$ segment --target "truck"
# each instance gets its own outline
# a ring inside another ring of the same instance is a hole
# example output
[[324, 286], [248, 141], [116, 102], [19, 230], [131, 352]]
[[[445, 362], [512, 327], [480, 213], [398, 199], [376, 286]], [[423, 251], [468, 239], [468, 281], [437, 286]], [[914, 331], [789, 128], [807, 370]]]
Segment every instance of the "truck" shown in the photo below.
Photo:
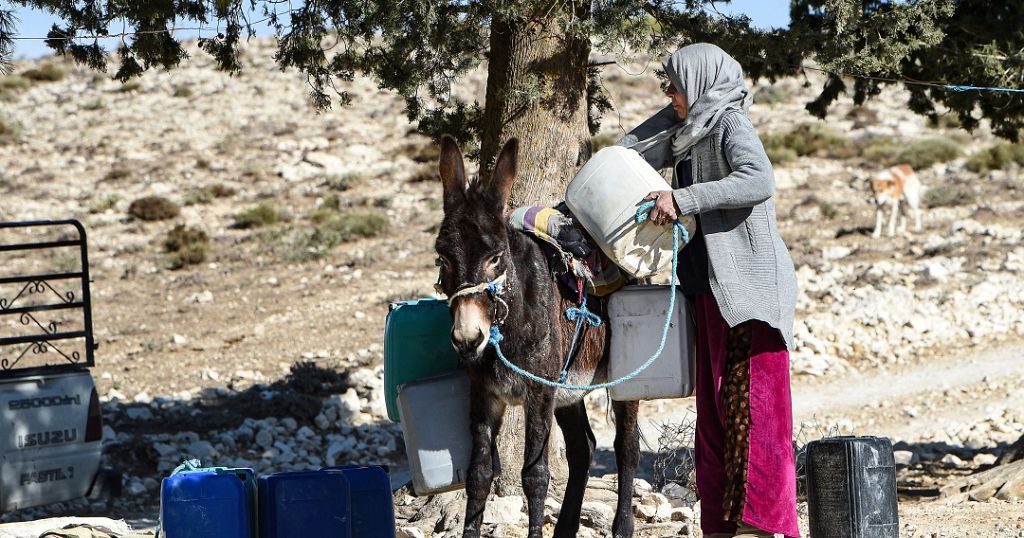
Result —
[[90, 496], [94, 497], [116, 493], [120, 486], [119, 474], [100, 468], [103, 446], [103, 426], [99, 397], [90, 371], [97, 346], [93, 334], [86, 230], [80, 221], [74, 219], [0, 223], [0, 418], [0, 513]]

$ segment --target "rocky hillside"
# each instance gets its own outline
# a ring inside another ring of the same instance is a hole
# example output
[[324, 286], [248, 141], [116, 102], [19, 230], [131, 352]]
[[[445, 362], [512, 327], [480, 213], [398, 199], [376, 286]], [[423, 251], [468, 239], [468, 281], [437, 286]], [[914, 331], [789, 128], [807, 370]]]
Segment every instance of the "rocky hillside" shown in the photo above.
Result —
[[[435, 272], [432, 241], [441, 216], [441, 194], [435, 171], [436, 149], [406, 121], [400, 100], [363, 78], [345, 85], [354, 103], [319, 115], [310, 108], [302, 76], [275, 68], [272, 44], [253, 40], [244, 54], [244, 73], [234, 77], [212, 70], [212, 62], [198, 50], [177, 71], [153, 72], [127, 84], [53, 58], [20, 64], [15, 75], [0, 80], [0, 221], [78, 217], [89, 230], [96, 335], [101, 345], [94, 374], [103, 397], [110, 457], [128, 472], [128, 494], [117, 510], [139, 514], [152, 513], [159, 477], [188, 454], [223, 465], [253, 465], [261, 471], [297, 469], [340, 461], [379, 462], [400, 466], [404, 459], [400, 430], [386, 420], [382, 407], [382, 333], [389, 302], [431, 295]], [[776, 165], [778, 226], [792, 252], [800, 284], [794, 370], [799, 382], [913, 366], [936, 356], [1024, 336], [1024, 183], [1017, 148], [1002, 146], [983, 129], [967, 135], [942, 115], [937, 128], [905, 109], [906, 93], [891, 88], [862, 108], [843, 98], [825, 123], [802, 111], [823, 81], [810, 72], [807, 78], [757, 84], [751, 115]], [[870, 234], [875, 217], [866, 178], [887, 164], [914, 163], [926, 188], [923, 231], [873, 239]], [[604, 68], [605, 85], [616, 109], [606, 114], [598, 145], [614, 140], [665, 103], [649, 60], [633, 60]], [[457, 90], [462, 99], [482, 99], [485, 73], [480, 69]], [[78, 504], [6, 516], [19, 518], [88, 506]], [[673, 510], [654, 498], [651, 510]]]

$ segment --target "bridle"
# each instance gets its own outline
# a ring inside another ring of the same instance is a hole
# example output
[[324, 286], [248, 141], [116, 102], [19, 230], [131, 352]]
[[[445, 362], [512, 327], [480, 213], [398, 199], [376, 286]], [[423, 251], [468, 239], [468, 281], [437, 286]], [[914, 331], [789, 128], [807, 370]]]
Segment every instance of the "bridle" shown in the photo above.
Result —
[[[503, 273], [492, 280], [476, 284], [466, 283], [461, 284], [453, 294], [448, 298], [447, 303], [451, 306], [457, 298], [485, 293], [489, 295], [496, 305], [500, 305], [502, 309], [496, 308], [491, 324], [502, 325], [508, 317], [510, 310], [508, 303], [501, 297], [506, 292], [507, 273]], [[439, 272], [438, 279], [434, 286], [435, 290], [438, 294], [444, 294], [441, 284], [444, 273], [444, 265], [439, 257], [435, 263], [439, 266]], [[504, 310], [499, 315], [500, 309]]]

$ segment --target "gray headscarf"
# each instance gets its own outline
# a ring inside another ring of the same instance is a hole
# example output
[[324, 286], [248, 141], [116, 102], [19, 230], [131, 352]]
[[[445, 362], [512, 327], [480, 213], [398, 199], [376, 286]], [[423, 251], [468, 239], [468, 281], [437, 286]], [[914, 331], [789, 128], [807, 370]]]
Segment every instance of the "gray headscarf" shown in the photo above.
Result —
[[662, 63], [669, 79], [678, 91], [685, 93], [690, 108], [685, 121], [681, 121], [670, 104], [640, 125], [618, 143], [640, 152], [653, 167], [660, 168], [673, 163], [687, 153], [693, 145], [709, 134], [724, 113], [731, 109], [748, 110], [753, 98], [745, 84], [740, 64], [720, 48], [712, 44], [701, 43], [681, 47]]

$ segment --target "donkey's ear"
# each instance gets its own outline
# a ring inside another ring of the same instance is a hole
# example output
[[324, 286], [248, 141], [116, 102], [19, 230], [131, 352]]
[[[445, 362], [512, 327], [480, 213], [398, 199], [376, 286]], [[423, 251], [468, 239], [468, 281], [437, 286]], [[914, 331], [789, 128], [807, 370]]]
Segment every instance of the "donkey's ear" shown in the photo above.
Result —
[[503, 211], [506, 209], [512, 185], [517, 174], [519, 141], [517, 138], [510, 138], [506, 143], [498, 157], [492, 175], [490, 185], [493, 190], [500, 195]]
[[439, 172], [443, 187], [445, 198], [464, 193], [467, 183], [462, 153], [455, 138], [446, 134], [441, 137], [441, 146], [439, 168]]

